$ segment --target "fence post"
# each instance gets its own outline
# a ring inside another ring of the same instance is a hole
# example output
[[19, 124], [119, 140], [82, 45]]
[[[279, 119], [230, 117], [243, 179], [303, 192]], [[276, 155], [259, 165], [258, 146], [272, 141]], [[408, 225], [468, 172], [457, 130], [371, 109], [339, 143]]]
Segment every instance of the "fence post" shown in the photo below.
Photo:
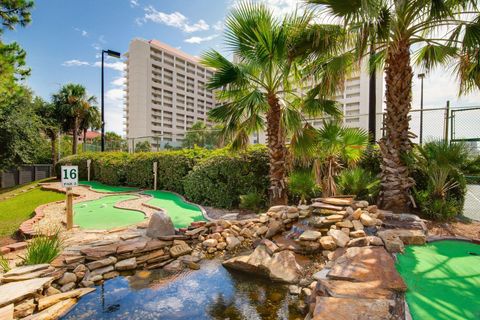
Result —
[[449, 122], [450, 106], [450, 102], [448, 99], [447, 101], [445, 113], [445, 125], [444, 140], [447, 144], [448, 142], [449, 124]]

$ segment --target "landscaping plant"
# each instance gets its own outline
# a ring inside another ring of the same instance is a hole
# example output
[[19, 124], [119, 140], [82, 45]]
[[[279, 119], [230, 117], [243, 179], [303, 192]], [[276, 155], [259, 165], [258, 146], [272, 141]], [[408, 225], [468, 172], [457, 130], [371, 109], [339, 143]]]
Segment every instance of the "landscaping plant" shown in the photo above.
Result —
[[261, 193], [254, 191], [253, 191], [244, 195], [240, 195], [240, 199], [239, 208], [244, 209], [250, 210], [256, 212], [258, 212], [263, 206], [264, 208], [265, 201], [264, 197]]
[[320, 189], [316, 183], [312, 173], [311, 169], [298, 169], [289, 174], [288, 181], [288, 187], [289, 193], [297, 203], [302, 204], [306, 204], [307, 200], [308, 200], [316, 196], [320, 193]]
[[38, 264], [49, 263], [53, 261], [59, 254], [62, 246], [62, 241], [58, 230], [48, 235], [43, 235], [34, 237], [28, 244], [26, 250], [25, 255], [23, 258], [23, 263], [26, 265], [33, 265]]
[[380, 190], [380, 179], [376, 177], [366, 170], [359, 166], [359, 167], [342, 170], [337, 177], [337, 181], [338, 189], [339, 193], [345, 195], [354, 195], [359, 200], [366, 200], [372, 203], [376, 203], [377, 198]]
[[0, 267], [3, 271], [5, 273], [11, 270], [10, 269], [10, 268], [8, 260], [2, 255], [0, 255]]

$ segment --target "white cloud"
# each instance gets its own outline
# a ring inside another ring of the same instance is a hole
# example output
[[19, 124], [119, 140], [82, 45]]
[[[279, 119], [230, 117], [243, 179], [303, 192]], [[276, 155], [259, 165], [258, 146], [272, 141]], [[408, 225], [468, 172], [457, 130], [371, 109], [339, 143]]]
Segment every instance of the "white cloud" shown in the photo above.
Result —
[[203, 20], [199, 20], [195, 23], [191, 24], [188, 18], [181, 13], [180, 12], [166, 13], [158, 11], [152, 6], [145, 7], [145, 14], [143, 18], [136, 19], [136, 23], [140, 25], [148, 21], [156, 23], [162, 24], [180, 29], [185, 32], [190, 33], [200, 31], [204, 31], [209, 30], [210, 26]]
[[[282, 17], [293, 12], [298, 9], [299, 13], [303, 12], [305, 7], [300, 1], [296, 0], [257, 0], [256, 2], [262, 3], [271, 9], [276, 16]], [[243, 2], [243, 0], [231, 0], [230, 7], [231, 8], [235, 7], [239, 4]]]
[[223, 31], [224, 29], [224, 21], [220, 20], [218, 21], [212, 26], [214, 30], [219, 31]]
[[139, 6], [139, 4], [138, 0], [130, 0], [130, 5], [132, 8], [135, 7]]
[[73, 60], [69, 60], [62, 63], [62, 66], [69, 67], [81, 66], [85, 66], [89, 65], [89, 63], [85, 61], [83, 61], [76, 59], [71, 59]]
[[120, 87], [124, 86], [126, 82], [126, 78], [124, 77], [120, 77], [112, 81], [112, 85], [115, 86], [120, 86]]
[[87, 37], [88, 36], [88, 32], [85, 30], [78, 28], [74, 28], [74, 30], [80, 33], [83, 37]]
[[196, 36], [185, 39], [184, 42], [190, 43], [193, 44], [199, 44], [203, 42], [210, 41], [219, 36], [217, 35], [213, 35], [205, 37], [200, 37]]
[[[104, 67], [106, 68], [110, 68], [119, 71], [124, 71], [125, 67], [125, 63], [120, 61], [115, 62], [110, 63], [108, 62], [104, 63]], [[94, 63], [93, 66], [97, 67], [101, 67], [101, 61], [98, 61]]]

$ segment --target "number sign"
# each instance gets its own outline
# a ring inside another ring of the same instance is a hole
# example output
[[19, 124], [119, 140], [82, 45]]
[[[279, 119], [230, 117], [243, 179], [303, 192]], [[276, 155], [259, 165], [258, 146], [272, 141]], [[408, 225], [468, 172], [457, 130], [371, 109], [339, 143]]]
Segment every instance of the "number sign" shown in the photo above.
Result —
[[62, 166], [61, 169], [61, 178], [62, 186], [65, 187], [71, 187], [78, 186], [78, 166]]

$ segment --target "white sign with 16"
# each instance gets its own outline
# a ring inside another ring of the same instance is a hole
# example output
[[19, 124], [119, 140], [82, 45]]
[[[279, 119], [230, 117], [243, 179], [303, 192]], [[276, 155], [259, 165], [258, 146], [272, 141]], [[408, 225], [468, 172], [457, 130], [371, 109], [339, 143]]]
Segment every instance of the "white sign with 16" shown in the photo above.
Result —
[[61, 177], [62, 187], [71, 187], [78, 186], [78, 166], [62, 166], [61, 169]]

